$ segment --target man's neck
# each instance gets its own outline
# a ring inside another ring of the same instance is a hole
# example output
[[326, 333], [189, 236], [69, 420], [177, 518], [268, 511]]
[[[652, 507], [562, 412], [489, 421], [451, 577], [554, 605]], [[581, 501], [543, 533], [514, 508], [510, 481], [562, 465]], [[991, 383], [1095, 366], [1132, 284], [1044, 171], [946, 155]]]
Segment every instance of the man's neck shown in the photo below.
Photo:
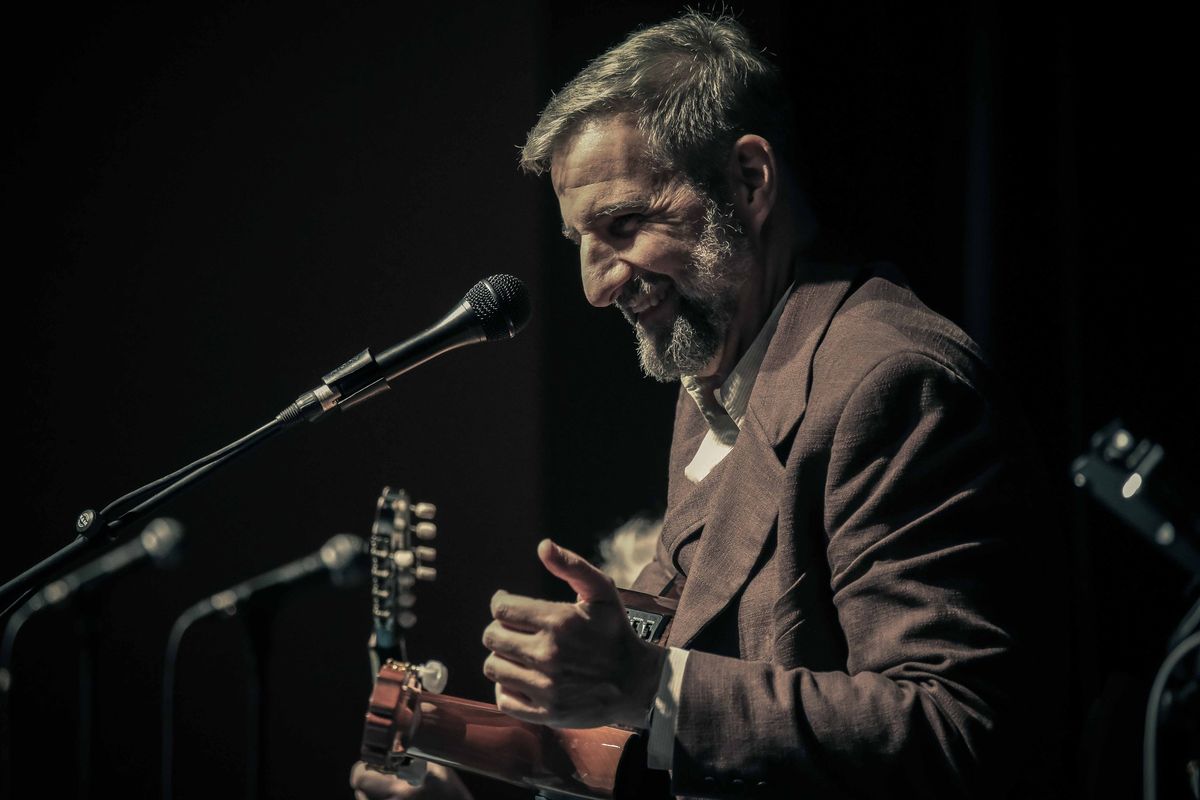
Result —
[[709, 369], [694, 377], [705, 392], [710, 393], [722, 385], [739, 362], [756, 338], [773, 311], [795, 280], [799, 261], [798, 254], [788, 252], [785, 257], [769, 259], [745, 282], [739, 295], [738, 312], [731, 323], [723, 346]]

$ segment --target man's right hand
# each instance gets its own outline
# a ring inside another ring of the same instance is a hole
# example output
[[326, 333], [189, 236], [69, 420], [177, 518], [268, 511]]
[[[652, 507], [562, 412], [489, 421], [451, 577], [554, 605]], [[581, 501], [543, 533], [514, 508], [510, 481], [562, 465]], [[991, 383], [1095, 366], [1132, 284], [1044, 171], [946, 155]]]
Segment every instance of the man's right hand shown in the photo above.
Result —
[[422, 782], [415, 786], [403, 777], [381, 773], [370, 769], [361, 760], [353, 766], [350, 777], [350, 785], [355, 791], [355, 800], [401, 800], [409, 798], [424, 800], [473, 800], [472, 795], [453, 770], [440, 764], [429, 763]]

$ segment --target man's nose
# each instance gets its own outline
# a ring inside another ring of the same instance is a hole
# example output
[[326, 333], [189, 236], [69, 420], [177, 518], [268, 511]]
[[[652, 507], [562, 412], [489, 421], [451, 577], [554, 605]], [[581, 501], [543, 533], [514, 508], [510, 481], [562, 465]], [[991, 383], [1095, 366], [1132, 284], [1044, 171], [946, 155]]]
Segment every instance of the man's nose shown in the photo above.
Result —
[[632, 268], [618, 257], [613, 248], [591, 235], [585, 235], [581, 241], [580, 252], [582, 281], [585, 294], [589, 303], [596, 307], [605, 307], [613, 304], [619, 296], [622, 289], [632, 276]]

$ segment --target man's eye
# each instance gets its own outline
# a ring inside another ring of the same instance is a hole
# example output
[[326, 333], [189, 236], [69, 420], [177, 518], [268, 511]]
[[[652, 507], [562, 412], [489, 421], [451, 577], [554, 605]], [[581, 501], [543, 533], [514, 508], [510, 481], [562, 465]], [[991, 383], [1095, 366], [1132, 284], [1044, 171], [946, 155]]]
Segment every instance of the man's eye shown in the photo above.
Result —
[[639, 228], [644, 218], [641, 214], [634, 213], [632, 214], [627, 214], [614, 218], [610, 226], [610, 231], [612, 235], [622, 238], [632, 236]]

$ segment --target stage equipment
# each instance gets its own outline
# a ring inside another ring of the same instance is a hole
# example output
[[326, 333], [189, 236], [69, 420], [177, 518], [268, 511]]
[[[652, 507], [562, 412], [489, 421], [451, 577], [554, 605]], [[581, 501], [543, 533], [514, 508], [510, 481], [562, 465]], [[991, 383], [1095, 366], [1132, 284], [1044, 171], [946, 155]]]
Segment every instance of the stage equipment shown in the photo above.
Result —
[[[1200, 517], [1187, 506], [1179, 480], [1172, 478], [1164, 449], [1148, 439], [1135, 437], [1118, 418], [1091, 436], [1090, 451], [1078, 457], [1071, 465], [1073, 484], [1089, 493], [1155, 546], [1159, 551], [1193, 576], [1193, 588], [1200, 576]], [[1147, 706], [1143, 736], [1143, 800], [1157, 800], [1159, 772], [1158, 762], [1159, 740], [1162, 729], [1173, 724], [1195, 743], [1200, 739], [1200, 598], [1196, 600], [1168, 640], [1167, 654], [1153, 681]], [[1196, 799], [1200, 800], [1200, 754], [1193, 754], [1178, 775]]]
[[511, 338], [524, 327], [532, 313], [528, 293], [520, 279], [507, 275], [495, 275], [477, 283], [443, 319], [416, 336], [382, 352], [377, 359], [367, 349], [323, 377], [321, 385], [302, 394], [266, 424], [225, 447], [114, 501], [98, 512], [89, 508], [76, 518], [75, 539], [54, 554], [0, 587], [0, 604], [8, 604], [1, 616], [20, 603], [28, 594], [84, 554], [98, 547], [100, 540], [116, 538], [123, 527], [147, 513], [195, 481], [244, 452], [304, 420], [315, 422], [335, 407], [348, 408], [387, 389], [390, 380], [442, 353], [469, 344]]
[[285, 592], [327, 579], [336, 587], [352, 587], [362, 580], [367, 547], [362, 538], [349, 534], [338, 534], [330, 539], [315, 553], [266, 572], [197, 602], [178, 617], [169, 634], [163, 668], [161, 772], [163, 799], [171, 800], [173, 791], [174, 717], [175, 675], [179, 650], [185, 633], [195, 623], [209, 616], [242, 617], [247, 638], [247, 657], [251, 664], [249, 689], [250, 703], [247, 765], [249, 773], [249, 785], [258, 797], [265, 797], [264, 771], [260, 762], [264, 747], [266, 713], [263, 690], [267, 666], [266, 633], [271, 621], [271, 606]]

